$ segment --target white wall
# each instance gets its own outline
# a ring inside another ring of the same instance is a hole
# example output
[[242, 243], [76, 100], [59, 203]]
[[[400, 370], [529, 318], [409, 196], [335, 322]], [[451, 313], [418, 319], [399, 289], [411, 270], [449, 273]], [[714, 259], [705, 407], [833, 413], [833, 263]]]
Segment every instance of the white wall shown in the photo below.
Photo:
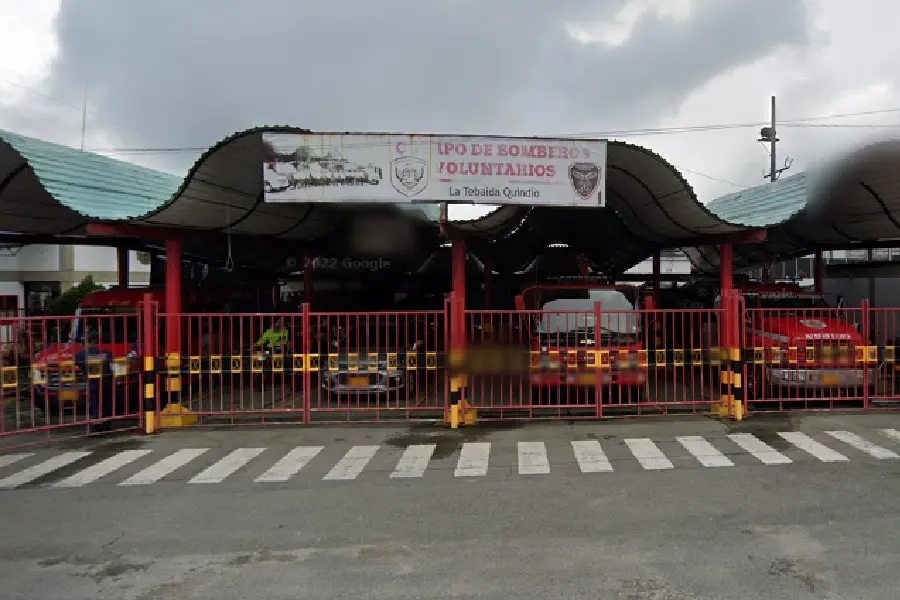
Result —
[[[115, 248], [95, 246], [75, 246], [74, 251], [74, 271], [107, 271], [115, 273], [117, 269], [117, 253]], [[141, 264], [137, 259], [135, 251], [129, 251], [129, 272], [134, 273], [149, 273], [150, 265]], [[113, 280], [110, 284], [116, 284]]]
[[0, 271], [32, 271], [59, 272], [61, 267], [59, 259], [59, 245], [29, 245], [17, 249], [0, 251]]
[[[662, 274], [689, 274], [691, 271], [691, 263], [685, 256], [674, 258], [664, 258], [660, 261], [661, 271]], [[652, 274], [653, 270], [653, 263], [652, 259], [647, 259], [627, 271], [628, 274]]]

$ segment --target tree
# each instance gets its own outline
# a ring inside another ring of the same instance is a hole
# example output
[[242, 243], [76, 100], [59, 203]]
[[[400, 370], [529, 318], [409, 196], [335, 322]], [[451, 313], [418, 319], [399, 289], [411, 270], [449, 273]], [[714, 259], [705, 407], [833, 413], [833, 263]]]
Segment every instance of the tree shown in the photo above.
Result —
[[91, 275], [87, 275], [80, 283], [74, 286], [50, 302], [47, 310], [50, 315], [61, 316], [73, 315], [83, 299], [90, 294], [97, 291], [105, 289], [102, 285], [96, 283], [93, 279]]

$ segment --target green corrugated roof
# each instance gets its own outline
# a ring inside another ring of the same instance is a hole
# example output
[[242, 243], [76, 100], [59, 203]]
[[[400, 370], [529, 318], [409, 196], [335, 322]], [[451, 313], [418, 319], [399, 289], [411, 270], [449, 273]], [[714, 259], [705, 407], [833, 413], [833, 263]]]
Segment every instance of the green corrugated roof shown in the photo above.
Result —
[[716, 198], [707, 205], [708, 209], [717, 216], [725, 221], [750, 227], [766, 227], [780, 224], [794, 216], [807, 205], [814, 177], [809, 171], [790, 176], [774, 182], [732, 193]]
[[178, 189], [182, 181], [180, 177], [89, 152], [0, 130], [0, 137], [25, 158], [46, 190], [60, 203], [90, 218], [114, 220], [137, 217], [149, 213], [171, 198]]
[[[89, 218], [108, 220], [124, 220], [144, 216], [170, 201], [186, 182], [181, 177], [97, 154], [1, 130], [0, 138], [11, 146], [25, 158], [46, 190], [60, 203]], [[413, 205], [397, 203], [401, 209], [422, 213], [432, 221], [439, 221], [439, 205]], [[204, 157], [218, 149], [218, 144], [205, 153]], [[193, 168], [188, 175], [193, 175]]]

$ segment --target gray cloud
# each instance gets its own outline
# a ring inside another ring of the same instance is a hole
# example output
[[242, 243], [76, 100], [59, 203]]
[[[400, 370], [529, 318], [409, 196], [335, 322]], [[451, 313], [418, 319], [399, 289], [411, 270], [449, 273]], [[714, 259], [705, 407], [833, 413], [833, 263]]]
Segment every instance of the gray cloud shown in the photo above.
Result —
[[[85, 80], [90, 80], [92, 120], [128, 127], [107, 127], [122, 147], [206, 146], [234, 131], [258, 124], [289, 124], [321, 130], [453, 131], [536, 134], [651, 125], [672, 113], [690, 92], [719, 74], [755, 60], [786, 44], [802, 48], [807, 42], [808, 16], [800, 0], [696, 0], [690, 17], [678, 23], [646, 13], [625, 43], [614, 47], [576, 42], [566, 33], [565, 24], [604, 21], [625, 4], [584, 0], [422, 0], [301, 2], [285, 0], [252, 3], [241, 0], [157, 0], [153, 2], [92, 1], [63, 3], [57, 22], [60, 51], [51, 73], [51, 96], [78, 99]], [[160, 166], [183, 171], [194, 157], [177, 153], [155, 158]], [[773, 10], [779, 12], [774, 24], [766, 16]]]

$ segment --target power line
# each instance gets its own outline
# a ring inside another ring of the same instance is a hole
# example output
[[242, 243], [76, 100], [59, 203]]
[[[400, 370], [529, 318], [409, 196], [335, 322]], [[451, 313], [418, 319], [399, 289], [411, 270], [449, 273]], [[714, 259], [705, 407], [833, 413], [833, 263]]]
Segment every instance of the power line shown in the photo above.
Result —
[[[726, 130], [756, 128], [769, 125], [765, 122], [711, 124], [695, 126], [682, 126], [613, 130], [572, 134], [551, 134], [538, 137], [585, 138], [632, 137]], [[814, 116], [779, 121], [781, 126], [802, 127], [900, 129], [900, 124], [815, 124], [807, 122], [842, 118], [900, 113], [900, 107]], [[101, 153], [120, 154], [202, 152], [209, 147], [184, 147], [168, 148], [99, 148], [90, 150]], [[85, 106], [74, 104], [7, 79], [0, 76], [0, 82], [8, 84], [51, 101], [82, 112]], [[136, 133], [142, 133], [130, 126], [104, 119], [105, 124], [121, 128]], [[99, 116], [93, 111], [87, 112], [94, 116]]]
[[[667, 135], [753, 128], [770, 125], [766, 122], [717, 124], [694, 126], [649, 128], [625, 130], [616, 130], [571, 134], [560, 134], [542, 135], [536, 137], [578, 139], [628, 137], [656, 135]], [[779, 122], [781, 127], [810, 128], [829, 128], [846, 129], [861, 128], [884, 129], [899, 129], [900, 124], [864, 124], [860, 123], [838, 124], [806, 123], [808, 121], [900, 112], [900, 108], [810, 117]], [[182, 147], [136, 147], [90, 148], [93, 152], [109, 154], [164, 154], [202, 152], [207, 150], [209, 146], [184, 146]], [[343, 144], [341, 148], [372, 148], [389, 145], [381, 142], [371, 142], [363, 144]]]
[[748, 189], [754, 186], [741, 184], [735, 182], [710, 175], [682, 167], [678, 165], [672, 165], [682, 172], [698, 176], [714, 181], [727, 184], [742, 189]]

